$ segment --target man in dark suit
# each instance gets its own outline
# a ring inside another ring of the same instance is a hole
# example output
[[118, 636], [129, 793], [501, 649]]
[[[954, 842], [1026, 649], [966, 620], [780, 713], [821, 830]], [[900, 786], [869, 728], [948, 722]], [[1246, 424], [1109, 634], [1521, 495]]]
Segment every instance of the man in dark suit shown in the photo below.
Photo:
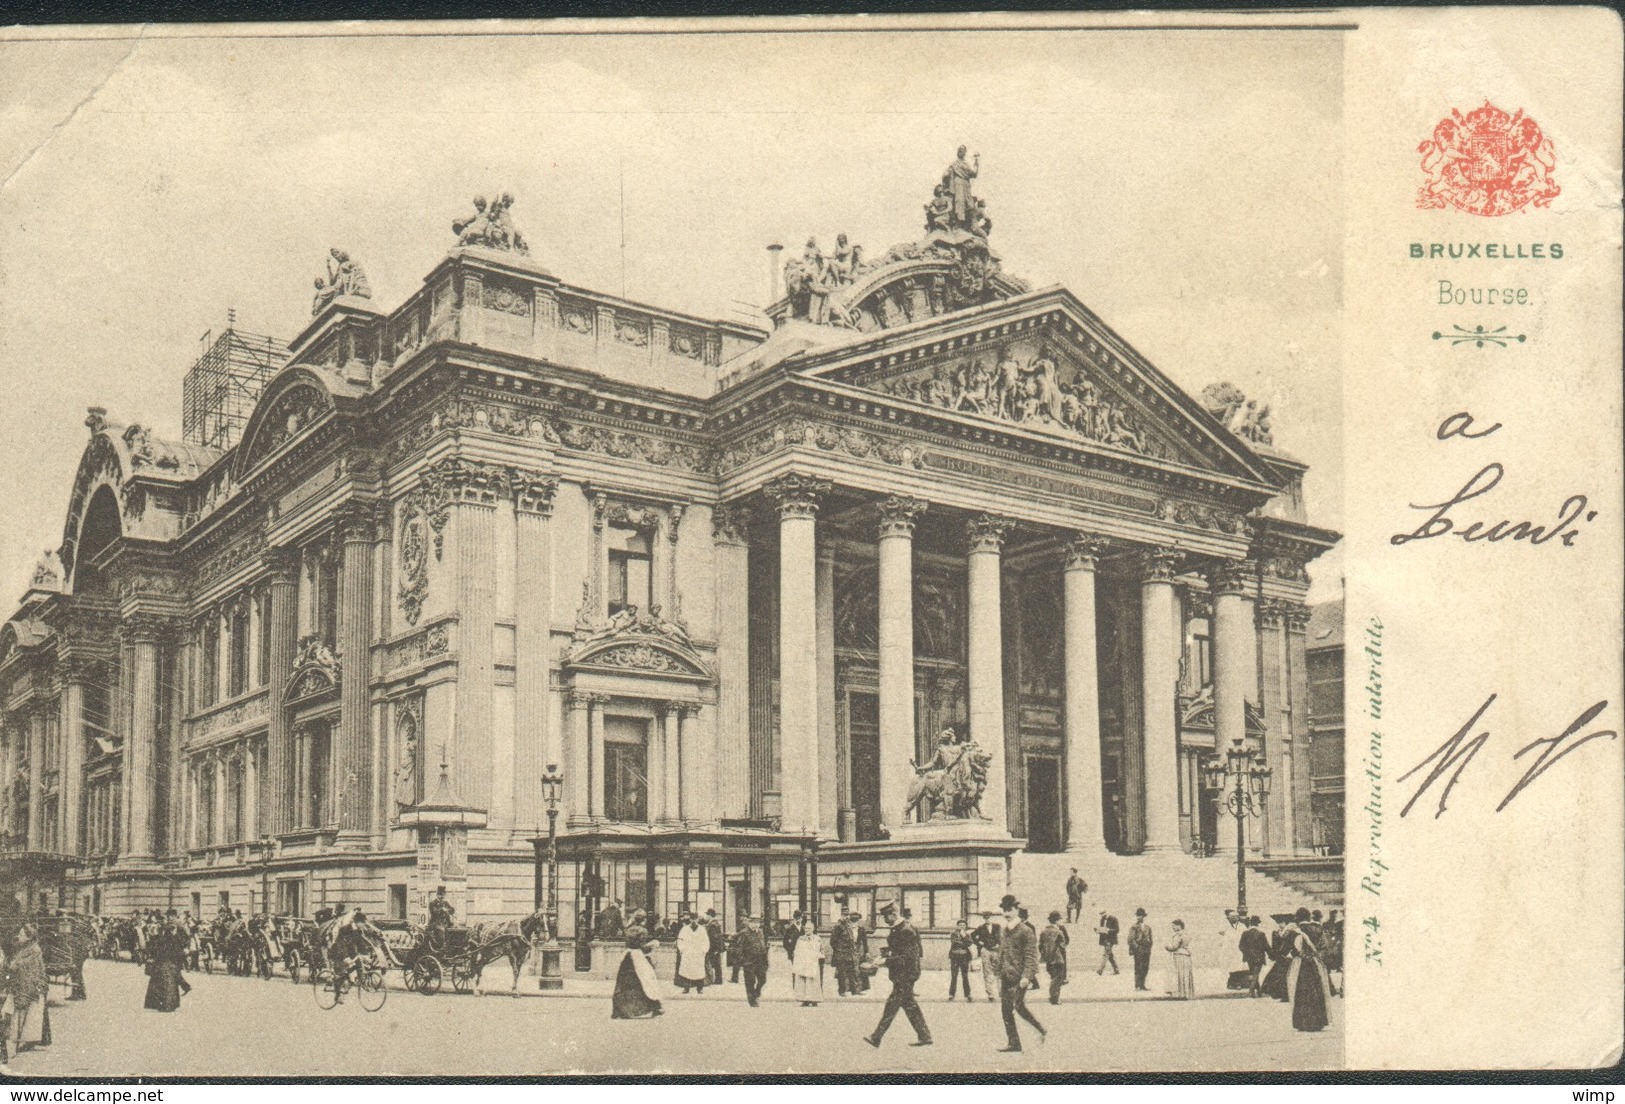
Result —
[[1261, 995], [1261, 981], [1263, 966], [1270, 958], [1270, 940], [1259, 928], [1259, 917], [1247, 917], [1246, 926], [1239, 939], [1239, 951], [1250, 972], [1250, 996], [1257, 997]]
[[1136, 908], [1136, 923], [1130, 928], [1127, 944], [1134, 963], [1135, 990], [1146, 991], [1146, 982], [1153, 946], [1153, 933], [1146, 921], [1146, 909]]
[[765, 982], [769, 961], [766, 937], [761, 928], [760, 917], [748, 916], [745, 920], [745, 927], [735, 935], [732, 946], [732, 952], [735, 964], [742, 972], [748, 1004], [758, 1008], [760, 995]]
[[839, 996], [856, 995], [860, 990], [858, 975], [857, 941], [853, 922], [847, 914], [843, 913], [830, 934], [830, 960], [836, 975]]
[[708, 942], [705, 964], [708, 984], [719, 985], [723, 983], [723, 970], [722, 965], [726, 944], [722, 929], [720, 918], [714, 908], [706, 911], [705, 920]]
[[1102, 910], [1095, 930], [1102, 950], [1100, 963], [1097, 969], [1097, 975], [1101, 975], [1109, 964], [1114, 975], [1121, 973], [1115, 959], [1115, 949], [1119, 936], [1119, 922], [1116, 917]]
[[1053, 910], [1049, 915], [1049, 923], [1039, 936], [1039, 955], [1050, 977], [1049, 998], [1052, 1005], [1059, 1005], [1061, 989], [1067, 981], [1067, 951], [1070, 936], [1060, 922], [1062, 913]]
[[877, 1049], [899, 1010], [903, 1011], [918, 1037], [912, 1046], [929, 1046], [933, 1040], [914, 993], [914, 987], [920, 975], [922, 950], [918, 933], [907, 921], [898, 918], [896, 904], [886, 900], [879, 909], [880, 917], [890, 928], [886, 947], [882, 949], [892, 987], [879, 1022], [873, 1033], [863, 1038]]
[[998, 971], [1000, 983], [1001, 1011], [1009, 1043], [1000, 1052], [1022, 1052], [1022, 1046], [1016, 1023], [1017, 1015], [1038, 1030], [1042, 1041], [1047, 1032], [1025, 1004], [1026, 991], [1038, 988], [1037, 973], [1039, 961], [1038, 938], [1031, 925], [1020, 918], [1020, 907], [1016, 897], [1007, 894], [1000, 900], [1005, 922], [998, 953]]

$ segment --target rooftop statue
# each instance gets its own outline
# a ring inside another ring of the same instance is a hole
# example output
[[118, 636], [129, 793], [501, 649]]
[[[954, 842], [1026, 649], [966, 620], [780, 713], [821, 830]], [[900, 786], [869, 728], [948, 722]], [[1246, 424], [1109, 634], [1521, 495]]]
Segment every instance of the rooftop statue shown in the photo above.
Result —
[[841, 324], [844, 320], [842, 314], [830, 311], [830, 297], [840, 289], [851, 284], [863, 266], [861, 245], [849, 245], [847, 234], [838, 234], [835, 253], [825, 257], [814, 238], [808, 238], [803, 256], [791, 259], [785, 266], [786, 291], [791, 301], [793, 316], [819, 323]]
[[476, 246], [497, 250], [517, 252], [522, 255], [529, 255], [529, 245], [510, 219], [509, 211], [514, 201], [510, 193], [504, 192], [488, 205], [484, 196], [476, 196], [473, 201], [476, 210], [473, 216], [455, 220], [451, 227], [458, 236], [458, 246]]
[[314, 279], [315, 292], [311, 314], [318, 314], [331, 300], [340, 297], [371, 298], [370, 285], [362, 268], [343, 250], [332, 247], [327, 265], [326, 277], [318, 276]]
[[1273, 436], [1270, 405], [1247, 399], [1244, 393], [1232, 383], [1224, 382], [1209, 385], [1202, 390], [1201, 400], [1208, 413], [1231, 431], [1244, 438], [1258, 444], [1273, 445]]

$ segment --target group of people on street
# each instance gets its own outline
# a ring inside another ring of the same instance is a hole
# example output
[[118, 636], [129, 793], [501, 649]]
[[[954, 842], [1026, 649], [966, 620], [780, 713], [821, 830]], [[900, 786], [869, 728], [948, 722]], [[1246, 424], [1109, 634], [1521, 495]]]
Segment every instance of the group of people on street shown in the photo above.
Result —
[[[45, 962], [36, 927], [26, 921], [17, 929], [8, 947], [0, 949], [0, 977], [4, 983], [0, 991], [0, 1073], [10, 1073], [5, 1064], [14, 1055], [30, 1047], [51, 1045], [51, 1036], [48, 1003], [48, 983]], [[28, 1037], [32, 1011], [37, 1004], [40, 1008], [39, 1027], [33, 1038]]]
[[1332, 982], [1333, 973], [1342, 974], [1342, 922], [1334, 909], [1324, 921], [1319, 911], [1300, 908], [1294, 913], [1272, 914], [1277, 929], [1266, 937], [1256, 916], [1232, 919], [1240, 925], [1239, 949], [1247, 968], [1250, 997], [1267, 997], [1292, 1005], [1293, 1028], [1308, 1032], [1322, 1031], [1329, 1023], [1328, 1008], [1330, 997], [1341, 995], [1340, 988]]

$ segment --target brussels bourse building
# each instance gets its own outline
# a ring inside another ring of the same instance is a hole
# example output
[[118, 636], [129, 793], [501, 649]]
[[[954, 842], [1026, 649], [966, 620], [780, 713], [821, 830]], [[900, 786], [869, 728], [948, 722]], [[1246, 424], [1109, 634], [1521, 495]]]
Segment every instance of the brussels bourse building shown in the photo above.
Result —
[[[1302, 463], [1274, 447], [1268, 410], [1225, 383], [1188, 395], [1063, 287], [1034, 290], [1004, 271], [963, 156], [942, 177], [919, 240], [867, 255], [849, 244], [793, 251], [761, 324], [709, 320], [577, 287], [537, 263], [503, 197], [456, 222], [453, 248], [404, 303], [382, 310], [356, 261], [334, 249], [308, 326], [287, 345], [228, 327], [185, 379], [182, 441], [93, 407], [62, 533], [0, 637], [0, 871], [9, 908], [251, 910], [303, 915], [343, 902], [414, 920], [441, 885], [466, 921], [513, 917], [553, 898], [565, 938], [614, 900], [664, 916], [714, 907], [731, 930], [739, 915], [858, 909], [895, 896], [928, 932], [990, 907], [1010, 887], [1055, 885], [1078, 865], [1096, 888], [1177, 899], [1233, 882], [1238, 826], [1256, 868], [1325, 863], [1311, 814], [1305, 566], [1338, 538], [1306, 522]], [[556, 813], [557, 885], [548, 885], [549, 811]], [[1231, 815], [1238, 773], [1251, 815]]]

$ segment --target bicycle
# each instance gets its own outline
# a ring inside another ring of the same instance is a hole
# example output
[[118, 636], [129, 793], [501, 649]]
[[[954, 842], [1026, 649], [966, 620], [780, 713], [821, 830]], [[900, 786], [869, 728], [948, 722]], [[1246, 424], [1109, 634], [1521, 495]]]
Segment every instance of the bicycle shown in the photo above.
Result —
[[383, 970], [371, 961], [358, 958], [350, 961], [339, 974], [325, 966], [312, 971], [311, 981], [313, 996], [318, 1006], [326, 1011], [337, 1006], [346, 991], [354, 989], [363, 1008], [370, 1013], [382, 1009], [387, 997]]

